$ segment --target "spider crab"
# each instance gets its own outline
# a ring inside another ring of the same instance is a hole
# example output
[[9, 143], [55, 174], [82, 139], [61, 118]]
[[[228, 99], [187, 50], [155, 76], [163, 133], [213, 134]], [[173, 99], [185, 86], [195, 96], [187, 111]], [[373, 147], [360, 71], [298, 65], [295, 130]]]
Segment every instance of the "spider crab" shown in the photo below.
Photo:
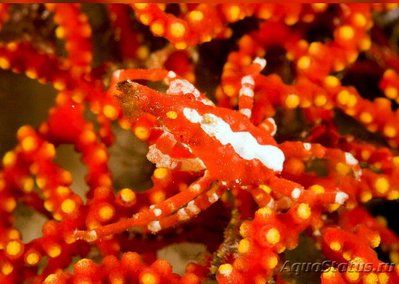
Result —
[[[327, 149], [320, 145], [300, 142], [285, 142], [279, 145], [273, 137], [277, 127], [272, 118], [268, 118], [260, 126], [256, 126], [250, 121], [254, 95], [255, 80], [267, 63], [264, 59], [256, 58], [246, 72], [247, 76], [242, 77], [238, 111], [215, 106], [214, 103], [187, 81], [179, 77], [173, 72], [159, 69], [149, 70], [119, 70], [114, 73], [111, 88], [127, 115], [138, 116], [146, 112], [156, 117], [158, 126], [162, 131], [155, 143], [149, 146], [148, 159], [159, 167], [202, 173], [200, 178], [194, 182], [185, 190], [126, 219], [88, 231], [75, 231], [76, 238], [91, 241], [135, 227], [140, 227], [154, 233], [197, 215], [218, 200], [226, 190], [240, 188], [250, 192], [260, 207], [276, 208], [297, 202], [305, 201], [319, 206], [335, 204], [342, 205], [349, 195], [335, 187], [327, 188], [322, 196], [313, 190], [308, 190], [300, 184], [281, 177], [286, 156], [293, 156], [304, 159], [311, 157], [326, 158], [347, 164], [356, 174], [360, 174], [359, 165], [352, 155], [338, 150]], [[165, 94], [144, 86], [132, 80], [144, 80], [155, 81], [164, 80], [169, 86]]]

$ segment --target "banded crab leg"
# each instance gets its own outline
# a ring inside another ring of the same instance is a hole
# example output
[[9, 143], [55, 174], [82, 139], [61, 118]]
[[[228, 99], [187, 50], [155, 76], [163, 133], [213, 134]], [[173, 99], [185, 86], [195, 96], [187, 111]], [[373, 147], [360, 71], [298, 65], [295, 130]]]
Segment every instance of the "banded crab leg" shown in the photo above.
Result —
[[74, 233], [75, 238], [84, 240], [91, 242], [108, 235], [119, 233], [134, 227], [142, 227], [149, 226], [153, 222], [158, 220], [173, 213], [180, 208], [184, 207], [186, 205], [191, 201], [199, 196], [208, 190], [211, 183], [211, 180], [206, 173], [205, 175], [195, 182], [190, 185], [187, 190], [175, 195], [160, 203], [135, 214], [130, 218], [126, 219], [94, 229], [88, 231], [76, 230]]
[[201, 212], [205, 210], [220, 199], [226, 189], [226, 188], [217, 183], [210, 187], [211, 189], [201, 194], [197, 197], [189, 202], [187, 204], [180, 208], [172, 214], [151, 222], [148, 225], [148, 230], [153, 233], [156, 233], [161, 230], [172, 227], [181, 222], [187, 221], [196, 216]]
[[256, 58], [248, 69], [250, 70], [249, 74], [245, 76], [241, 79], [241, 87], [239, 92], [238, 105], [240, 113], [241, 113], [249, 118], [251, 118], [254, 99], [254, 91], [255, 83], [254, 79], [262, 70], [266, 65], [266, 59]]
[[[266, 66], [266, 59], [256, 58], [248, 69], [249, 69], [249, 74], [243, 77], [241, 81], [241, 87], [239, 93], [238, 102], [239, 112], [251, 119], [252, 113], [254, 102], [254, 92], [255, 82], [254, 77], [255, 79]], [[277, 130], [277, 126], [273, 118], [267, 118], [259, 125], [261, 129], [265, 130], [272, 136], [274, 136]]]
[[293, 158], [297, 158], [303, 160], [309, 159], [311, 157], [327, 159], [335, 164], [341, 163], [351, 169], [358, 180], [361, 177], [362, 173], [358, 160], [354, 158], [352, 154], [338, 149], [333, 149], [327, 148], [319, 144], [296, 142], [292, 142], [288, 141], [281, 144], [279, 146], [286, 156]]

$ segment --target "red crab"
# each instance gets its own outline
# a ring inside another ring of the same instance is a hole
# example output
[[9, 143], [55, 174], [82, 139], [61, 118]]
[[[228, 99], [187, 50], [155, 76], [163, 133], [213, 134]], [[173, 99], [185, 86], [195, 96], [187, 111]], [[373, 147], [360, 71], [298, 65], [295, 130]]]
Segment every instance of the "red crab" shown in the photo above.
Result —
[[[115, 72], [111, 89], [116, 95], [127, 115], [137, 117], [145, 113], [154, 116], [157, 122], [157, 128], [161, 130], [155, 142], [149, 146], [148, 159], [159, 167], [202, 173], [201, 177], [190, 185], [186, 190], [158, 204], [153, 205], [124, 220], [88, 231], [76, 231], [75, 236], [80, 239], [91, 241], [135, 227], [143, 227], [154, 233], [195, 216], [218, 200], [226, 189], [241, 188], [250, 192], [260, 206], [277, 207], [287, 203], [287, 198], [292, 201], [314, 203], [320, 206], [334, 203], [342, 205], [349, 196], [334, 186], [326, 187], [326, 193], [322, 196], [311, 190], [307, 190], [300, 184], [281, 177], [286, 156], [302, 158], [312, 157], [327, 158], [336, 163], [342, 162], [350, 166], [355, 174], [360, 175], [360, 169], [356, 160], [348, 153], [337, 150], [327, 149], [318, 144], [295, 142], [288, 142], [278, 145], [273, 136], [276, 127], [272, 118], [268, 118], [260, 126], [256, 126], [250, 121], [254, 94], [255, 80], [266, 64], [265, 59], [256, 58], [251, 66], [246, 71], [247, 76], [242, 77], [238, 111], [215, 106], [212, 102], [189, 82], [178, 77], [175, 73], [164, 70], [122, 70]], [[164, 80], [170, 86], [164, 94], [134, 82], [142, 79], [155, 81]], [[274, 190], [271, 192], [259, 190], [259, 185], [266, 185]]]

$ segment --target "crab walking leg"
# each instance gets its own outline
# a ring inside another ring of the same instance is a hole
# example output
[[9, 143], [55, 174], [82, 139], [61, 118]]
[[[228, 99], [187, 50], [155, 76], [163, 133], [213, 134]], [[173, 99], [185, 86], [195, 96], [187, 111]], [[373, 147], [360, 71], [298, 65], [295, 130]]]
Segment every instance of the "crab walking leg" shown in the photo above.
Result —
[[153, 233], [156, 233], [161, 230], [172, 227], [181, 222], [184, 221], [190, 220], [191, 218], [196, 216], [216, 202], [221, 198], [226, 189], [225, 187], [215, 184], [211, 189], [203, 193], [193, 200], [187, 204], [176, 211], [175, 213], [157, 220], [150, 222], [147, 227], [148, 230]]
[[195, 182], [191, 184], [189, 188], [185, 191], [175, 195], [172, 197], [156, 205], [135, 214], [130, 218], [121, 220], [117, 222], [110, 224], [88, 231], [82, 231], [78, 230], [74, 232], [75, 238], [85, 240], [89, 242], [95, 241], [100, 238], [109, 235], [122, 232], [133, 227], [143, 227], [160, 218], [171, 214], [191, 201], [204, 192], [207, 191], [211, 183], [211, 179], [206, 175]]
[[[270, 196], [272, 197], [267, 205], [269, 207], [275, 207], [274, 205], [278, 205], [279, 200], [287, 197], [293, 201], [305, 202], [310, 203], [316, 203], [320, 205], [329, 205], [335, 203], [342, 206], [349, 197], [347, 193], [334, 186], [325, 185], [325, 186], [318, 185], [305, 188], [301, 185], [295, 182], [281, 178], [277, 177], [273, 177], [268, 181], [267, 185], [265, 184], [258, 186], [262, 189], [267, 193], [269, 192]], [[252, 193], [255, 198], [256, 194]], [[273, 200], [276, 202], [273, 204]]]
[[347, 166], [352, 169], [355, 174], [356, 178], [360, 178], [362, 172], [358, 161], [351, 153], [347, 152], [337, 149], [333, 149], [327, 148], [319, 144], [306, 143], [300, 142], [285, 142], [279, 145], [279, 146], [286, 156], [293, 157], [300, 159], [307, 159], [312, 157], [321, 158], [327, 159], [335, 164], [341, 163]]
[[262, 130], [263, 129], [268, 132], [269, 135], [273, 136], [276, 134], [277, 130], [277, 125], [273, 117], [269, 117], [265, 119], [264, 119], [259, 126]]
[[239, 99], [238, 103], [239, 111], [244, 115], [250, 118], [252, 113], [254, 93], [254, 88], [255, 84], [254, 77], [257, 76], [266, 65], [266, 59], [256, 58], [252, 64], [249, 68], [251, 72], [249, 75], [244, 76], [241, 80], [241, 88], [239, 92]]

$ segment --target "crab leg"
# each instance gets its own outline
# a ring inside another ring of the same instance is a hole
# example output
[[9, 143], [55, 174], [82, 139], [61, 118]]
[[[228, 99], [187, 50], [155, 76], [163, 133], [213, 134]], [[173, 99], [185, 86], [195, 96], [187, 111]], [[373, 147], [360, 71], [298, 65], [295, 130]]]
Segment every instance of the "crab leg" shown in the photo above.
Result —
[[243, 77], [241, 81], [241, 88], [239, 92], [239, 99], [238, 103], [239, 111], [246, 116], [250, 118], [251, 117], [254, 97], [254, 90], [255, 84], [254, 77], [257, 76], [266, 65], [266, 59], [256, 58], [252, 64], [249, 68], [250, 74]]
[[156, 205], [135, 214], [130, 218], [121, 220], [117, 222], [110, 224], [88, 231], [81, 231], [77, 230], [74, 234], [76, 239], [82, 239], [91, 242], [103, 237], [109, 235], [121, 232], [133, 227], [141, 227], [149, 225], [154, 221], [171, 214], [191, 201], [203, 193], [206, 192], [211, 182], [210, 178], [206, 174], [197, 181], [190, 185], [188, 189]]
[[220, 199], [226, 189], [218, 184], [216, 184], [208, 191], [203, 193], [196, 198], [189, 202], [184, 206], [179, 209], [173, 214], [152, 222], [148, 224], [148, 228], [151, 232], [155, 233], [162, 229], [165, 229], [174, 226], [180, 222], [189, 220], [200, 213], [205, 210], [213, 204]]
[[360, 178], [362, 172], [358, 161], [351, 153], [347, 152], [337, 149], [330, 149], [323, 146], [319, 144], [296, 142], [285, 142], [280, 144], [280, 148], [286, 156], [293, 157], [303, 160], [308, 159], [312, 157], [321, 158], [327, 159], [334, 162], [334, 164], [342, 163], [351, 169], [354, 173], [356, 178]]

